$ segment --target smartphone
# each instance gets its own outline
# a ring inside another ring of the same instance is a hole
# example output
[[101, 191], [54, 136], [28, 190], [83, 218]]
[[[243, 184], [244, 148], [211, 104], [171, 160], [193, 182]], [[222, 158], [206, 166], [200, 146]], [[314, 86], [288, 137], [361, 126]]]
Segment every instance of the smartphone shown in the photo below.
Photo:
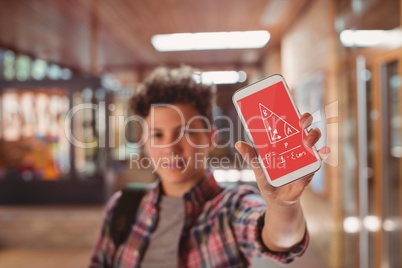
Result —
[[307, 131], [302, 129], [299, 124], [300, 113], [291, 97], [288, 87], [283, 77], [279, 74], [275, 74], [238, 90], [233, 94], [233, 102], [239, 117], [245, 129], [246, 134], [253, 145], [258, 155], [259, 162], [269, 183], [275, 187], [280, 187], [314, 172], [320, 168], [321, 164], [321, 160], [315, 147], [311, 148], [306, 147], [303, 141], [307, 135]]

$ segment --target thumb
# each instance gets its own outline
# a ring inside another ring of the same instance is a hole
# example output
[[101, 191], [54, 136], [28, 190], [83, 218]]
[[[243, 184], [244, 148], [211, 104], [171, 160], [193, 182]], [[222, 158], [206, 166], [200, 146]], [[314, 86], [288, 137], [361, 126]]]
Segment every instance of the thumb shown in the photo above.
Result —
[[249, 160], [254, 158], [258, 156], [257, 155], [254, 148], [249, 144], [245, 142], [241, 141], [237, 141], [239, 142], [236, 142], [235, 147], [237, 150], [242, 156], [245, 161], [250, 165]]
[[242, 157], [252, 169], [257, 177], [262, 176], [264, 176], [263, 170], [261, 168], [260, 164], [258, 160], [258, 157], [254, 147], [247, 143], [242, 141], [238, 141], [237, 143], [236, 141], [235, 147]]

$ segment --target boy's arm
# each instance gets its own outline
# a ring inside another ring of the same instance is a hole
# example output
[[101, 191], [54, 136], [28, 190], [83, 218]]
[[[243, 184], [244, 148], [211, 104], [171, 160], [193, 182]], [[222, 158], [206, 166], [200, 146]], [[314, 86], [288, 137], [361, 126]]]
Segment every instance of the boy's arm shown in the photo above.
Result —
[[[259, 164], [257, 155], [255, 149], [247, 143], [243, 142], [236, 142], [236, 148], [243, 157], [253, 169], [260, 192], [267, 205], [261, 236], [266, 247], [275, 252], [283, 252], [288, 250], [303, 240], [306, 232], [306, 225], [302, 209], [300, 203], [300, 198], [305, 188], [310, 182], [314, 174], [310, 174], [287, 185], [277, 188], [270, 185], [265, 176]], [[320, 137], [322, 133], [317, 129], [312, 129], [308, 134], [305, 140], [306, 146], [313, 147]], [[312, 121], [312, 116], [309, 114], [304, 114], [300, 119], [300, 124], [303, 129], [308, 128]], [[329, 155], [330, 151], [328, 147], [324, 147], [318, 151], [323, 160]]]
[[301, 206], [299, 201], [291, 205], [269, 205], [268, 202], [264, 220], [264, 226], [261, 235], [263, 241], [266, 247], [275, 252], [282, 252], [287, 251], [302, 241], [306, 233], [306, 225]]

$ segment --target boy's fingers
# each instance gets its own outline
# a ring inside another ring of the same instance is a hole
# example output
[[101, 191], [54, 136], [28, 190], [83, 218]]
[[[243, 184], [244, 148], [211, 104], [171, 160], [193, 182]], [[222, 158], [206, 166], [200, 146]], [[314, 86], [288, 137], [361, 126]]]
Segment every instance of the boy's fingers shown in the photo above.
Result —
[[317, 128], [310, 130], [307, 136], [304, 141], [305, 145], [310, 148], [314, 146], [316, 142], [320, 139], [321, 135], [321, 131]]
[[250, 165], [250, 160], [257, 157], [256, 153], [253, 147], [249, 144], [245, 142], [239, 141], [240, 142], [236, 142], [235, 147], [237, 150], [242, 156], [245, 161]]
[[304, 129], [308, 127], [312, 124], [313, 120], [313, 118], [311, 114], [309, 113], [305, 113], [300, 117], [299, 122], [299, 124], [302, 129]]
[[325, 160], [330, 155], [331, 151], [329, 147], [325, 146], [321, 148], [318, 152], [322, 160]]

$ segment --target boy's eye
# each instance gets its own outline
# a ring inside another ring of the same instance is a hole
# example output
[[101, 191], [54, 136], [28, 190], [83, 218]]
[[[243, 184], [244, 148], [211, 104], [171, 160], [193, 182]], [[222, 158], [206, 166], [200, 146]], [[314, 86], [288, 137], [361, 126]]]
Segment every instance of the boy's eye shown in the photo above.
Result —
[[199, 128], [185, 128], [187, 129], [183, 129], [183, 134], [192, 135], [202, 133], [204, 133], [209, 132], [205, 129]]
[[162, 137], [162, 133], [151, 133], [150, 137], [151, 136], [153, 138], [161, 138]]
[[194, 129], [183, 129], [182, 132], [184, 135], [188, 135], [193, 134], [196, 132]]

